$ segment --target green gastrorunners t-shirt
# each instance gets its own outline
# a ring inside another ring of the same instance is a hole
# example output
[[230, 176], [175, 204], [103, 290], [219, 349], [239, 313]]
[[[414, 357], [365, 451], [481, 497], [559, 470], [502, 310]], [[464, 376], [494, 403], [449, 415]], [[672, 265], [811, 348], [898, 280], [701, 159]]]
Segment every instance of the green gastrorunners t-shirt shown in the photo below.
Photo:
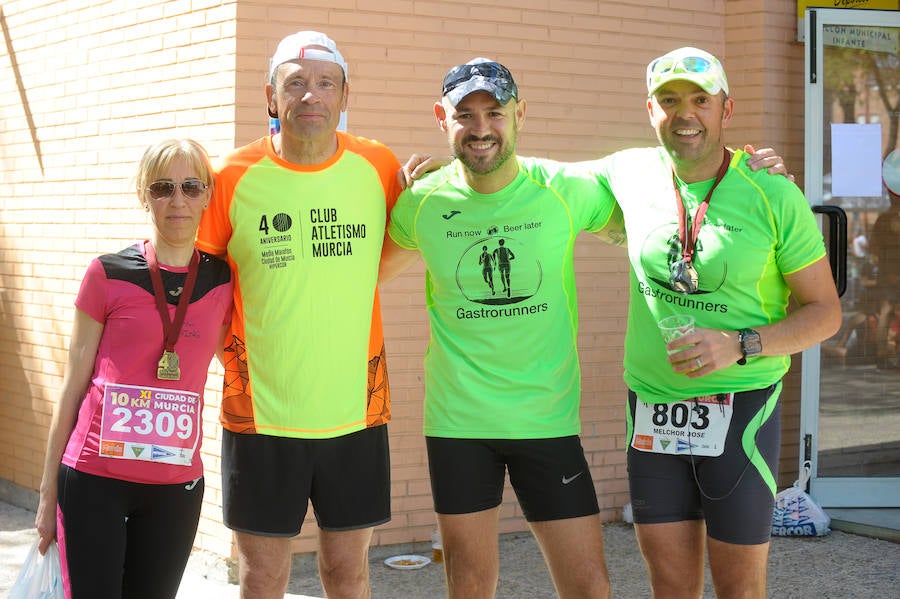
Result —
[[[750, 358], [745, 366], [736, 364], [702, 377], [692, 379], [674, 372], [666, 360], [665, 346], [656, 323], [661, 317], [680, 313], [693, 314], [697, 327], [731, 330], [761, 326], [784, 319], [790, 293], [783, 276], [803, 269], [826, 255], [821, 232], [804, 194], [786, 178], [748, 169], [745, 152], [735, 151], [726, 174], [713, 193], [697, 240], [694, 264], [699, 276], [699, 292], [686, 296], [674, 290], [669, 280], [669, 265], [682, 258], [671, 164], [663, 148], [647, 148], [622, 151], [594, 163], [600, 182], [614, 195], [624, 214], [631, 267], [629, 313], [625, 346], [625, 382], [643, 401], [658, 403], [722, 392], [734, 392], [768, 387], [782, 378], [790, 365], [790, 356], [770, 356]], [[687, 215], [693, 215], [713, 184], [713, 180], [685, 184], [678, 180]]]
[[572, 251], [578, 232], [603, 229], [615, 207], [608, 194], [603, 194], [594, 173], [578, 165], [519, 157], [520, 170], [514, 181], [496, 194], [479, 194], [465, 182], [458, 160], [422, 179], [401, 195], [391, 215], [389, 234], [401, 247], [420, 250], [426, 264], [426, 299], [432, 334], [425, 358], [425, 397], [424, 430], [427, 436], [458, 438], [550, 438], [578, 434], [581, 385], [577, 348], [577, 303]]

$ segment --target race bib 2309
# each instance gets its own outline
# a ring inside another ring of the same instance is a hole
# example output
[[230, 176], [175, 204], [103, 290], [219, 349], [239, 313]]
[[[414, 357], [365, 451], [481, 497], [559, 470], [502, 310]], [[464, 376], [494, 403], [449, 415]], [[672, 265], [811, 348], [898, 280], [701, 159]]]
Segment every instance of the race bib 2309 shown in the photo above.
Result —
[[201, 414], [201, 402], [198, 394], [180, 390], [116, 384], [108, 384], [104, 391], [99, 454], [104, 457], [157, 462], [179, 465], [189, 465], [198, 446]]

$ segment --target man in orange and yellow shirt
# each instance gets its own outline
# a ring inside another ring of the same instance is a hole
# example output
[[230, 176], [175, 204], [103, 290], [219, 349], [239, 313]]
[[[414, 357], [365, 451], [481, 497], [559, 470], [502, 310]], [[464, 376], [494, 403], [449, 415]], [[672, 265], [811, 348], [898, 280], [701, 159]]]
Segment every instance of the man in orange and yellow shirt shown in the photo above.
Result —
[[269, 115], [280, 119], [281, 131], [235, 150], [219, 169], [215, 195], [199, 228], [198, 247], [226, 256], [236, 278], [231, 335], [225, 346], [226, 367], [221, 418], [223, 426], [222, 466], [225, 524], [237, 534], [242, 597], [283, 597], [290, 574], [290, 539], [299, 533], [310, 500], [318, 522], [320, 574], [327, 596], [362, 596], [368, 587], [367, 552], [374, 526], [390, 520], [388, 429], [390, 406], [377, 282], [378, 267], [388, 213], [400, 191], [396, 176], [399, 164], [387, 146], [336, 130], [348, 97], [347, 65], [333, 41], [323, 34], [306, 30], [282, 39], [272, 59], [267, 95]]

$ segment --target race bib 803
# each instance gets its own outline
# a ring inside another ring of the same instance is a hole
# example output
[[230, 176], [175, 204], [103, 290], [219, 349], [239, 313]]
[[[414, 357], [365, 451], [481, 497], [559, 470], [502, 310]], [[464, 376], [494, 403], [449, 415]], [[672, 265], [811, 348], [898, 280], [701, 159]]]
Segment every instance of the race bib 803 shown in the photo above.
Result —
[[699, 397], [687, 400], [668, 403], [646, 403], [637, 398], [634, 417], [634, 433], [631, 446], [639, 451], [670, 454], [687, 454], [714, 457], [722, 454], [733, 413], [733, 392]]

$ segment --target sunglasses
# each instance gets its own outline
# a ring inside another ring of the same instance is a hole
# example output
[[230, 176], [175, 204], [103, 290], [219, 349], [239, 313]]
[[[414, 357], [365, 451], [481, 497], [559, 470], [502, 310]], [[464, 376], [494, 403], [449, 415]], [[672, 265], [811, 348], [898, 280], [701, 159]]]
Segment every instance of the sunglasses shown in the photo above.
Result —
[[201, 180], [196, 178], [190, 178], [178, 183], [168, 180], [158, 180], [151, 183], [146, 189], [152, 200], [162, 200], [170, 198], [174, 195], [176, 187], [180, 187], [183, 196], [189, 199], [198, 199], [205, 193], [208, 188], [207, 184]]
[[713, 63], [707, 59], [702, 57], [693, 57], [689, 56], [678, 60], [668, 57], [664, 57], [657, 60], [650, 66], [650, 72], [654, 74], [659, 75], [671, 72], [680, 73], [705, 73], [713, 68]]
[[508, 69], [498, 63], [492, 62], [475, 63], [456, 66], [448, 72], [444, 79], [442, 91], [442, 95], [447, 95], [447, 93], [476, 76], [480, 76], [493, 82], [497, 86], [512, 95], [518, 97], [517, 88]]

